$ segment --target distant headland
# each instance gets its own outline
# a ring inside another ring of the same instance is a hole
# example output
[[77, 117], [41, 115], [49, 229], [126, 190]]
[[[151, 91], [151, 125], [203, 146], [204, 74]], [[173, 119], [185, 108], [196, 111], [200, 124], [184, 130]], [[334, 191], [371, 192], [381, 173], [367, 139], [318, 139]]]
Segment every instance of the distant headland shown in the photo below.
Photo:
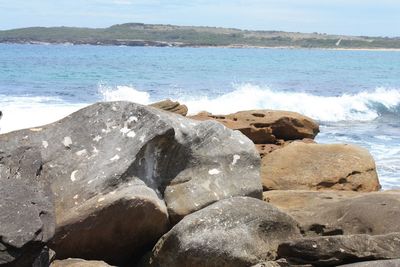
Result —
[[34, 27], [0, 31], [0, 43], [38, 44], [36, 43], [63, 44], [116, 45], [137, 46], [178, 47], [230, 47], [244, 48], [248, 47], [271, 48], [314, 48], [337, 49], [400, 49], [400, 37], [378, 37], [358, 36], [330, 35], [322, 33], [306, 33], [275, 31], [254, 31], [229, 28], [186, 26], [163, 25], [157, 24], [127, 23], [115, 25], [107, 28], [50, 27]]

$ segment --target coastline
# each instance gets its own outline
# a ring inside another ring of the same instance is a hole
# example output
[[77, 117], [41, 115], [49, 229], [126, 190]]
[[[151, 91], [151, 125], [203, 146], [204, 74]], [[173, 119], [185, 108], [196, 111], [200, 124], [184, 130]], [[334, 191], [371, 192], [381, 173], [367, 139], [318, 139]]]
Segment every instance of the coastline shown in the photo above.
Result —
[[345, 51], [367, 51], [390, 52], [400, 52], [400, 48], [380, 48], [352, 47], [313, 47], [291, 46], [264, 46], [242, 45], [195, 45], [183, 43], [154, 41], [149, 41], [139, 40], [129, 41], [109, 40], [111, 41], [97, 42], [73, 42], [69, 41], [61, 42], [27, 41], [15, 41], [17, 42], [0, 41], [0, 44], [8, 44], [31, 45], [55, 45], [74, 46], [79, 45], [102, 46], [115, 46], [138, 47], [160, 47], [183, 48], [212, 48], [235, 49], [291, 49], [314, 50], [322, 50]]

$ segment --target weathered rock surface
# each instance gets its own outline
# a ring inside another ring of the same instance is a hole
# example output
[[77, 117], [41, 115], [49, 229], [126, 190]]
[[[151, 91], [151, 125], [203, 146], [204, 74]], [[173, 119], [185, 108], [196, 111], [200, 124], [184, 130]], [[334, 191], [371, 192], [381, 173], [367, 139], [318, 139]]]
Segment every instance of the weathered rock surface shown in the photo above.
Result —
[[188, 111], [188, 109], [186, 105], [182, 105], [178, 102], [176, 102], [172, 101], [168, 99], [166, 100], [165, 100], [151, 104], [150, 106], [163, 110], [179, 114], [183, 116], [186, 116]]
[[368, 261], [350, 264], [342, 265], [339, 266], [344, 267], [400, 267], [400, 259], [396, 259], [392, 260], [386, 260], [372, 261]]
[[67, 259], [63, 260], [57, 260], [53, 262], [50, 266], [51, 267], [111, 267], [111, 265], [109, 265], [106, 263], [102, 261], [87, 261], [80, 259]]
[[303, 231], [307, 235], [325, 235], [348, 234], [369, 234], [374, 235], [385, 234], [393, 232], [400, 232], [400, 191], [390, 191], [367, 193], [345, 192], [347, 191], [333, 192], [292, 191], [274, 191], [264, 192], [264, 199], [273, 205], [276, 206], [289, 214], [299, 222]]
[[297, 222], [271, 205], [257, 199], [245, 197], [236, 197], [222, 200], [192, 214], [187, 216], [162, 237], [154, 248], [150, 266], [189, 266], [193, 267], [222, 266], [230, 267], [255, 265], [261, 262], [275, 259], [277, 246], [283, 241], [301, 237], [297, 226]]
[[379, 190], [380, 186], [376, 171], [375, 161], [367, 150], [354, 145], [334, 144], [330, 145], [322, 144], [307, 144], [303, 142], [295, 142], [264, 156], [262, 160], [261, 174], [264, 190], [332, 190], [375, 191]]
[[251, 110], [249, 111], [241, 111], [233, 114], [225, 115], [213, 115], [209, 113], [203, 112], [190, 117], [199, 120], [208, 120], [213, 119], [222, 123], [229, 128], [240, 131], [248, 137], [256, 144], [275, 144], [279, 139], [286, 140], [293, 140], [307, 138], [313, 139], [319, 132], [319, 125], [312, 119], [294, 112], [266, 110]]
[[293, 263], [308, 263], [317, 266], [336, 266], [340, 264], [351, 263], [359, 261], [365, 261], [379, 259], [393, 259], [400, 258], [400, 233], [391, 233], [393, 234], [371, 236], [369, 235], [354, 235], [338, 236], [320, 237], [300, 239], [286, 242], [279, 245], [278, 252], [279, 256], [284, 258]]
[[52, 194], [45, 184], [41, 182], [41, 171], [42, 161], [39, 150], [33, 147], [20, 147], [15, 150], [7, 151], [0, 150], [0, 265], [15, 266], [21, 267], [28, 266], [32, 266], [35, 259], [39, 257], [46, 244], [54, 235], [55, 222], [54, 209], [51, 198]]
[[40, 127], [18, 131], [0, 136], [0, 151], [6, 152], [25, 145], [32, 145], [40, 147], [43, 160], [41, 167], [41, 177], [50, 183], [54, 195], [57, 229], [51, 246], [56, 252], [58, 258], [74, 257], [88, 259], [99, 259], [115, 264], [123, 263], [151, 248], [155, 243], [169, 228], [168, 211], [173, 222], [218, 200], [237, 195], [244, 195], [262, 198], [262, 190], [259, 174], [259, 156], [250, 140], [238, 132], [234, 132], [215, 122], [198, 122], [186, 119], [181, 116], [152, 108], [128, 102], [111, 102], [96, 104], [83, 109], [55, 123]]

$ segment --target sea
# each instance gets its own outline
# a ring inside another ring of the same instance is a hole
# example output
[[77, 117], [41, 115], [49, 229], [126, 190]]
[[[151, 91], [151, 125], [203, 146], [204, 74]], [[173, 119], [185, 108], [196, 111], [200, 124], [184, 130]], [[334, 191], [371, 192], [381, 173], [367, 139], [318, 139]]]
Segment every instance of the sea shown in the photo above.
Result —
[[0, 44], [0, 110], [4, 113], [0, 123], [0, 133], [46, 124], [57, 120], [81, 108], [96, 102], [123, 100], [147, 104], [168, 98], [186, 104], [191, 115], [204, 110], [217, 114], [223, 114], [252, 109], [267, 109], [295, 111], [319, 121], [321, 131], [315, 140], [320, 143], [347, 143], [359, 145], [369, 150], [375, 159], [379, 176], [383, 189], [400, 189], [400, 51], [352, 51], [313, 49], [204, 48], [140, 47], [110, 46], [27, 44]]

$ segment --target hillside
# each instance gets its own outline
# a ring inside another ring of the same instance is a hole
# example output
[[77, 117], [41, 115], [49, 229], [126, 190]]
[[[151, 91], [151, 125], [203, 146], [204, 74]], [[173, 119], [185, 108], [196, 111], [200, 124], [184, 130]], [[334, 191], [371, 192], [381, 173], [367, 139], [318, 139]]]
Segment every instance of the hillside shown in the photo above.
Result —
[[0, 31], [0, 43], [62, 43], [104, 45], [152, 46], [176, 46], [181, 47], [192, 46], [196, 47], [201, 46], [264, 47], [290, 47], [313, 48], [353, 48], [380, 49], [384, 48], [393, 49], [400, 49], [400, 38], [376, 37], [332, 35], [313, 33], [301, 33], [274, 31], [252, 31], [227, 28], [180, 26], [133, 23], [128, 23], [113, 26], [106, 28], [98, 28], [52, 27], [34, 27]]

